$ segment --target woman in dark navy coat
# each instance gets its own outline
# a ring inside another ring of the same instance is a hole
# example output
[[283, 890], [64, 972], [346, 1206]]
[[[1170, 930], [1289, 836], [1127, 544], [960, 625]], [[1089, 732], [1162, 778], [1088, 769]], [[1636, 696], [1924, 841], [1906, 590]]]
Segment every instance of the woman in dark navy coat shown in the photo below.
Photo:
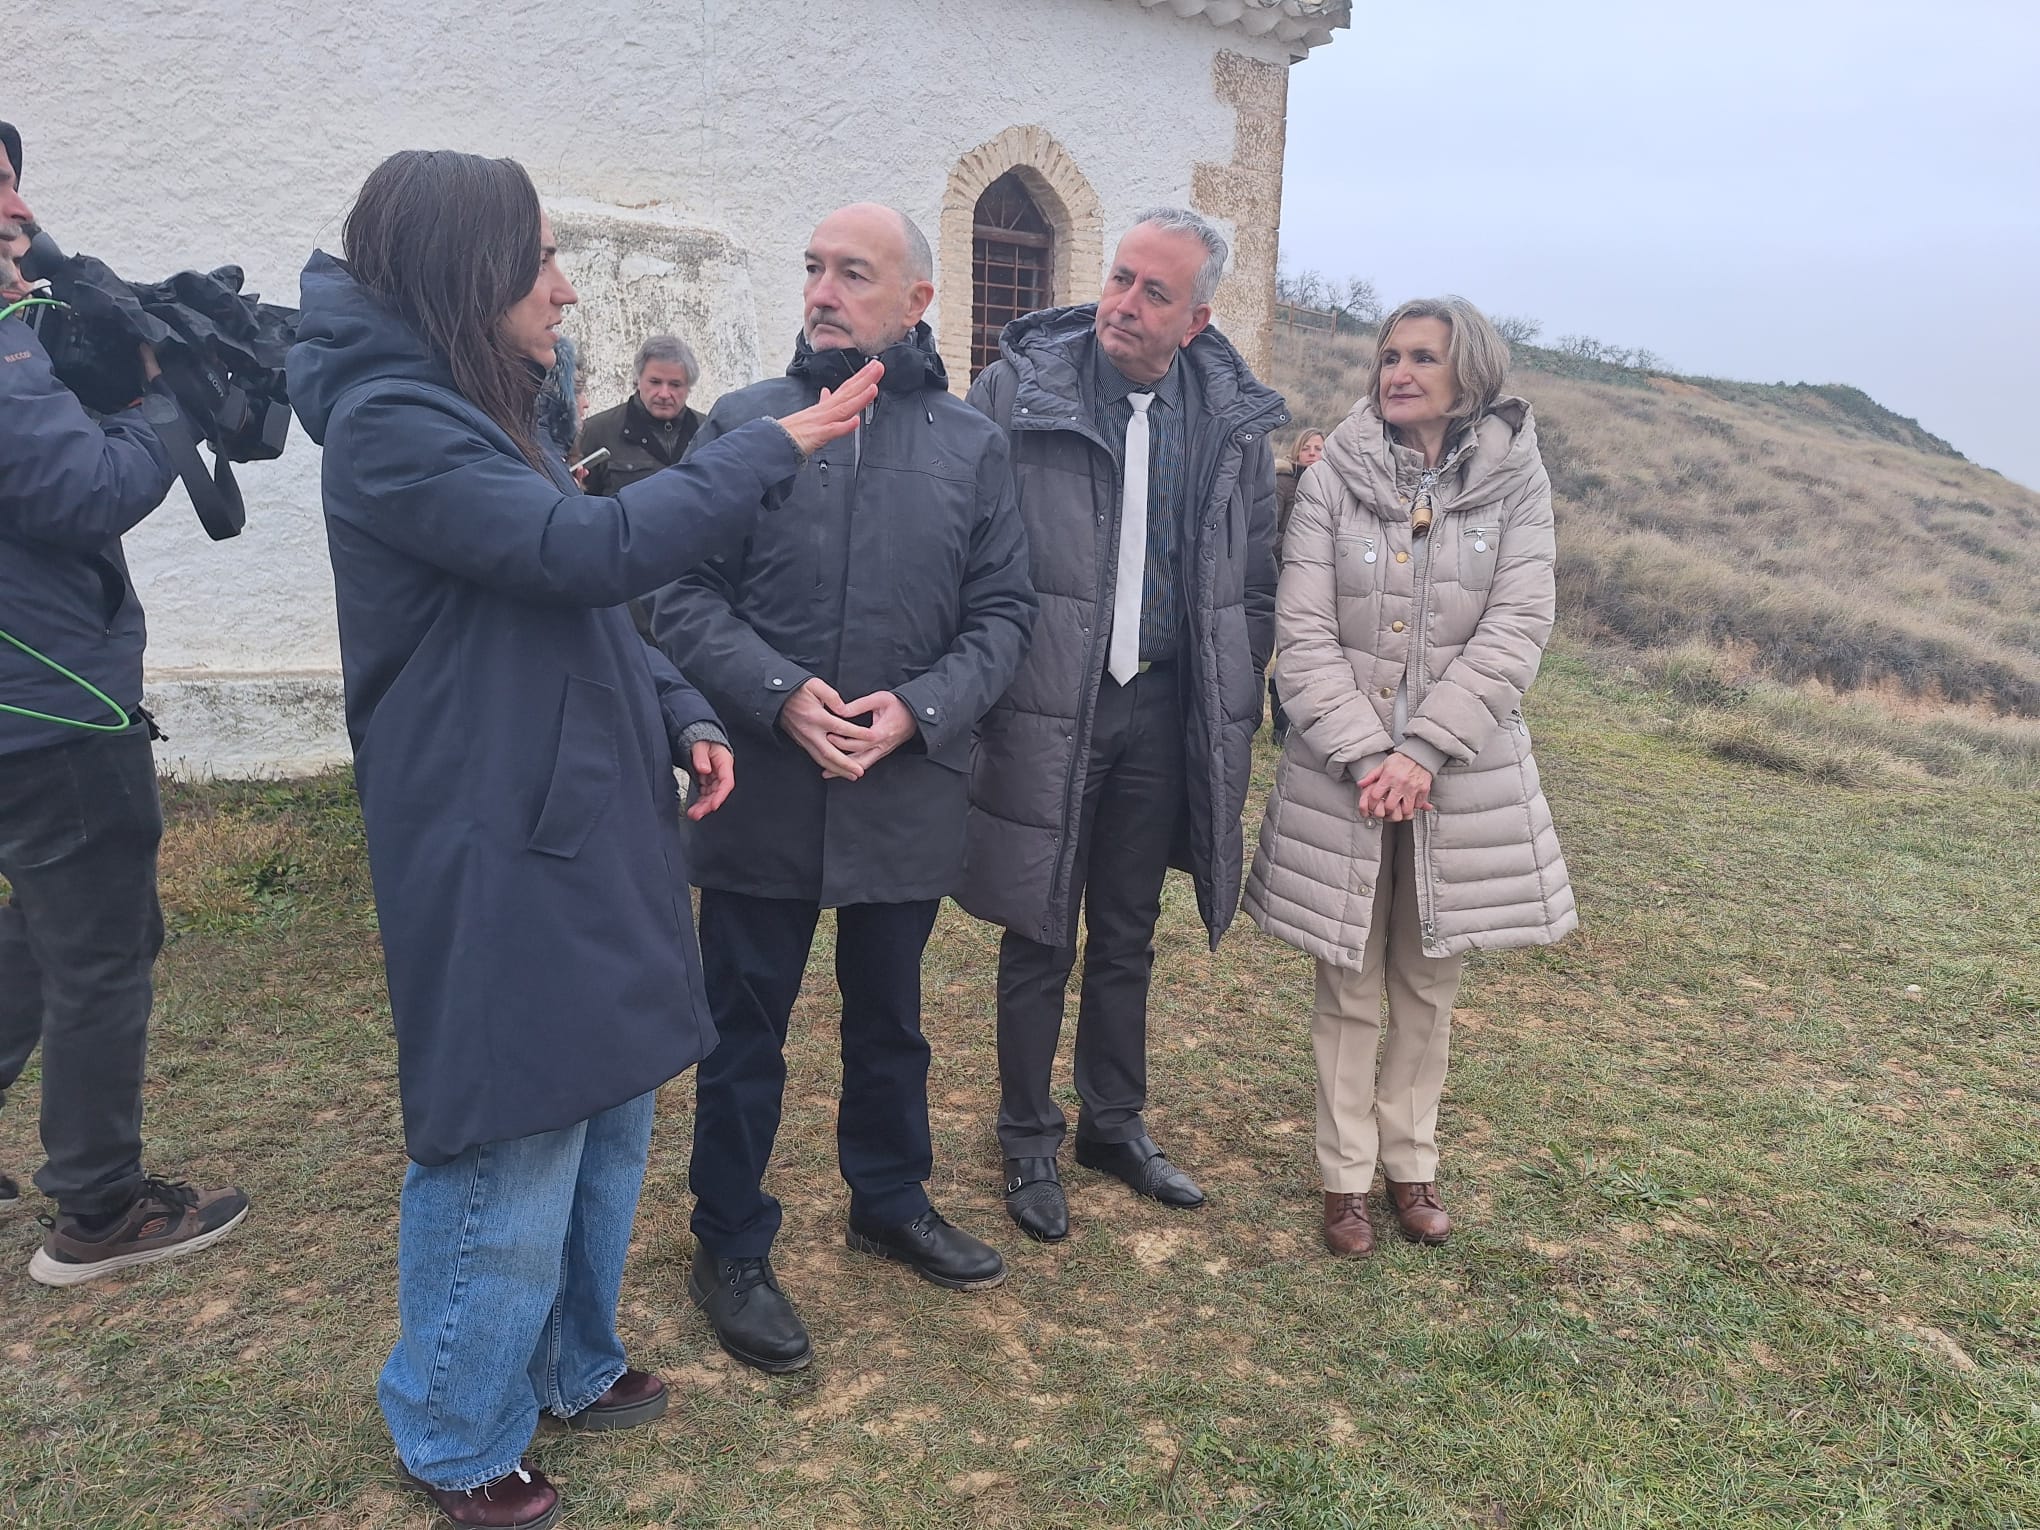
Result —
[[877, 366], [800, 415], [753, 423], [613, 498], [585, 496], [536, 438], [535, 397], [573, 293], [530, 178], [513, 161], [407, 150], [372, 173], [345, 225], [346, 261], [315, 253], [303, 276], [300, 338], [289, 359], [290, 396], [309, 433], [324, 446], [323, 493], [336, 588], [348, 720], [387, 967], [408, 1153], [399, 1237], [400, 1335], [378, 1394], [405, 1468], [456, 1524], [533, 1527], [555, 1522], [558, 1494], [521, 1459], [542, 1407], [585, 1427], [624, 1428], [664, 1411], [658, 1379], [627, 1368], [613, 1321], [660, 1085], [699, 1060], [712, 1043], [691, 919], [674, 766], [694, 775], [697, 819], [721, 805], [734, 779], [728, 743], [707, 704], [635, 630], [625, 605], [736, 542], [811, 450], [849, 431], [875, 391]]

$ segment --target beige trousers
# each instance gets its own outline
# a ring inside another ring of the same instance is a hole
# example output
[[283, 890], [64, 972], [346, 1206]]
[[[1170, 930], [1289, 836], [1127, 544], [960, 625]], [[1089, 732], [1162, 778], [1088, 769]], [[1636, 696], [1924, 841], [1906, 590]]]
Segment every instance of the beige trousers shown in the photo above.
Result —
[[[1448, 1061], [1451, 1011], [1464, 962], [1460, 956], [1433, 958], [1423, 954], [1414, 865], [1414, 829], [1408, 822], [1383, 825], [1383, 854], [1361, 968], [1356, 970], [1318, 961], [1312, 1030], [1318, 1077], [1316, 1151], [1325, 1191], [1362, 1194], [1370, 1190], [1378, 1162], [1388, 1177], [1400, 1182], [1434, 1181], [1437, 1162], [1436, 1125]], [[1386, 1040], [1382, 1040], [1383, 987], [1387, 994]]]

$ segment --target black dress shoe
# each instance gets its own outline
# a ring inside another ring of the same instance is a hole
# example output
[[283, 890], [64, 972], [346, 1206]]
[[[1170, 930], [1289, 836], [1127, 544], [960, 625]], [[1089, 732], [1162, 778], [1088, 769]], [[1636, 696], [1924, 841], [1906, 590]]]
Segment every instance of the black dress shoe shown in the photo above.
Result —
[[768, 1259], [716, 1259], [698, 1245], [688, 1283], [691, 1299], [707, 1316], [720, 1346], [733, 1358], [768, 1373], [784, 1373], [805, 1367], [813, 1357], [810, 1337], [799, 1316], [782, 1291]]
[[939, 1213], [931, 1209], [910, 1222], [883, 1228], [850, 1221], [846, 1242], [851, 1249], [907, 1264], [930, 1282], [955, 1290], [987, 1289], [1001, 1284], [1007, 1275], [1002, 1258], [995, 1249], [946, 1222]]
[[1010, 1217], [1031, 1239], [1044, 1242], [1061, 1242], [1068, 1234], [1067, 1205], [1054, 1156], [1005, 1158], [1005, 1205]]
[[1200, 1208], [1206, 1200], [1202, 1191], [1189, 1176], [1169, 1162], [1149, 1137], [1143, 1135], [1127, 1142], [1110, 1144], [1093, 1142], [1078, 1135], [1074, 1151], [1078, 1164], [1120, 1179], [1137, 1193], [1178, 1209]]

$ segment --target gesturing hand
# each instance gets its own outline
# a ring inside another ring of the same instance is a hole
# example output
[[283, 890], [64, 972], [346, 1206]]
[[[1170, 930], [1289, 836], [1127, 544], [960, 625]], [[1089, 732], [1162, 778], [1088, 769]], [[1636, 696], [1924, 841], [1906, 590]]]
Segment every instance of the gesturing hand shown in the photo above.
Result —
[[866, 766], [842, 751], [831, 738], [836, 732], [864, 732], [845, 720], [852, 715], [837, 692], [823, 680], [810, 678], [784, 703], [779, 716], [779, 726], [821, 767], [824, 778], [860, 779]]
[[1363, 816], [1398, 822], [1408, 821], [1419, 812], [1432, 810], [1429, 796], [1433, 775], [1402, 753], [1391, 753], [1383, 764], [1368, 772], [1358, 783], [1359, 808]]
[[805, 457], [821, 446], [854, 430], [863, 411], [875, 397], [884, 369], [880, 362], [871, 361], [837, 390], [823, 389], [818, 404], [779, 420]]
[[870, 713], [870, 723], [861, 726], [845, 720], [830, 730], [830, 742], [846, 757], [868, 769], [915, 735], [918, 726], [911, 711], [898, 695], [890, 691], [882, 691], [844, 704], [839, 710], [845, 719]]
[[728, 798], [734, 783], [733, 755], [729, 747], [704, 739], [691, 747], [689, 770], [697, 787], [697, 801], [685, 812], [688, 819], [697, 821], [717, 810]]

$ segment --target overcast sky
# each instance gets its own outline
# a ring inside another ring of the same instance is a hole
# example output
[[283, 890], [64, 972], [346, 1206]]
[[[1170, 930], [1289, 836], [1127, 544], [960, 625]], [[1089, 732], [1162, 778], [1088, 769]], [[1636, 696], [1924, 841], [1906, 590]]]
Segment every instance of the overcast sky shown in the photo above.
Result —
[[1282, 243], [1285, 266], [1374, 279], [1385, 302], [1455, 290], [1489, 311], [1539, 318], [1547, 340], [1571, 332], [1662, 354], [1679, 370], [1755, 380], [1853, 383], [1985, 465], [2040, 488], [2040, 24], [2034, 1], [1724, 0], [1669, 5], [1640, 0], [1355, 0], [1353, 27], [1293, 70]]

